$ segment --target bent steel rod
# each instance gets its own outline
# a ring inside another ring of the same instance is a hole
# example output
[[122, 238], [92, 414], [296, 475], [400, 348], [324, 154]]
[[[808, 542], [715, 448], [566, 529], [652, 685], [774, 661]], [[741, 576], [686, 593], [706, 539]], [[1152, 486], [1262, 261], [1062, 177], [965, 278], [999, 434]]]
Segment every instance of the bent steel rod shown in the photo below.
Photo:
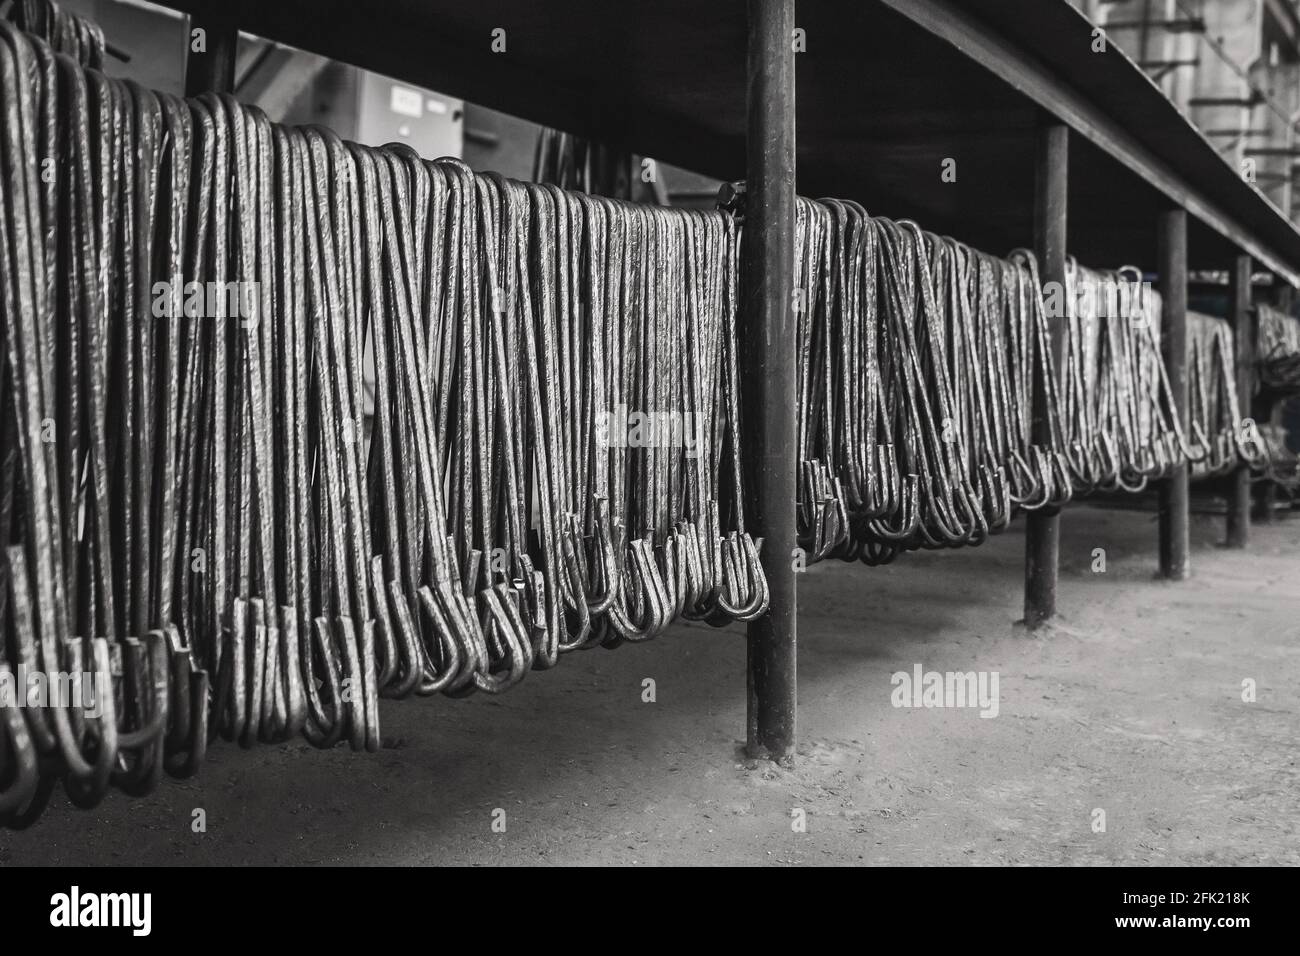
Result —
[[747, 627], [747, 742], [750, 755], [779, 759], [793, 755], [796, 733], [796, 590], [792, 555], [796, 546], [797, 469], [794, 453], [797, 437], [795, 320], [792, 295], [795, 252], [795, 79], [791, 37], [794, 26], [794, 3], [789, 0], [749, 0], [747, 68], [747, 171], [743, 375], [746, 445], [749, 450], [748, 502], [755, 536], [763, 538], [762, 563], [770, 588], [770, 610]]
[[[1250, 401], [1253, 394], [1255, 351], [1255, 324], [1252, 311], [1251, 290], [1252, 256], [1238, 253], [1233, 259], [1229, 275], [1228, 317], [1234, 330], [1236, 387], [1243, 415], [1250, 414]], [[1250, 466], [1243, 461], [1239, 461], [1230, 476], [1226, 531], [1226, 546], [1230, 548], [1245, 548], [1249, 542], [1251, 498]]]
[[[1161, 348], [1177, 416], [1185, 432], [1189, 429], [1188, 406], [1187, 343], [1187, 213], [1182, 208], [1166, 210], [1160, 214], [1158, 228], [1158, 261], [1160, 288], [1163, 302]], [[1190, 574], [1189, 545], [1189, 465], [1184, 461], [1175, 466], [1170, 476], [1159, 484], [1159, 566], [1161, 577], [1172, 580], [1185, 580]]]
[[[1035, 195], [1035, 252], [1039, 261], [1040, 279], [1046, 289], [1049, 283], [1057, 283], [1057, 289], [1065, 290], [1066, 269], [1068, 166], [1068, 126], [1051, 122], [1040, 128], [1037, 147]], [[1060, 508], [1048, 507], [1032, 513], [1027, 518], [1025, 576], [1024, 620], [1029, 629], [1037, 628], [1055, 615], [1059, 559]], [[1031, 441], [1035, 446], [1050, 447], [1052, 443], [1048, 386], [1041, 361], [1034, 364]], [[1061, 327], [1063, 316], [1048, 316], [1048, 329], [1053, 355], [1052, 368], [1062, 368], [1065, 329]], [[1055, 296], [1047, 300], [1063, 301], [1063, 297]]]

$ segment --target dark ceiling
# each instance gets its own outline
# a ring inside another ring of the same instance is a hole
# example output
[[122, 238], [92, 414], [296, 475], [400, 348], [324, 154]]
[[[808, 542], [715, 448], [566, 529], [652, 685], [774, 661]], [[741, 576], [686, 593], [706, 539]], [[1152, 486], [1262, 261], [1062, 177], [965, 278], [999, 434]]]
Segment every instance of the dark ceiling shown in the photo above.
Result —
[[[226, 0], [241, 29], [552, 126], [596, 137], [720, 179], [744, 178], [745, 5], [743, 1], [479, 0]], [[1041, 93], [1001, 77], [893, 7], [899, 0], [802, 0], [795, 20], [807, 37], [797, 61], [798, 187], [804, 195], [855, 198], [876, 214], [905, 218], [997, 254], [1031, 243], [1035, 127], [1045, 115]], [[956, 15], [976, 21], [1036, 70], [1045, 71], [1126, 131], [1175, 180], [1222, 212], [1279, 268], [1300, 274], [1300, 232], [1225, 163], [1140, 70], [1115, 49], [1103, 56], [1091, 52], [1091, 26], [1063, 0], [963, 0]], [[1071, 140], [1070, 251], [1089, 265], [1154, 267], [1156, 214], [1170, 203], [1170, 190], [1159, 177], [1147, 178], [1078, 131]], [[1237, 246], [1193, 216], [1189, 229], [1190, 269], [1225, 269]], [[956, 159], [957, 182], [941, 181], [941, 163]], [[492, 52], [493, 30], [505, 29], [506, 52]], [[942, 9], [953, 0], [907, 0], [927, 9]], [[192, 11], [202, 0], [163, 0], [175, 8]]]

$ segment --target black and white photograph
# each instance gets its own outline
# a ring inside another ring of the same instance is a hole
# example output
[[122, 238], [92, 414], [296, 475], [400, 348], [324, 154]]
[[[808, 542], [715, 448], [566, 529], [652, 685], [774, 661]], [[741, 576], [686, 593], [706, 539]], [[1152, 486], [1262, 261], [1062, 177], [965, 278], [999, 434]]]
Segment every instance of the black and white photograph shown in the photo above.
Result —
[[[224, 868], [294, 870], [292, 894], [345, 885], [381, 904], [386, 869], [456, 867], [853, 869], [885, 889], [874, 905], [899, 914], [952, 879], [1006, 908], [1011, 890], [1054, 896], [1055, 933], [1195, 932], [1228, 946], [1269, 923], [1270, 876], [1300, 861], [1300, 0], [0, 0], [0, 901], [16, 928], [102, 930], [101, 939], [194, 938], [184, 900], [216, 892]], [[312, 874], [364, 866], [371, 877]]]

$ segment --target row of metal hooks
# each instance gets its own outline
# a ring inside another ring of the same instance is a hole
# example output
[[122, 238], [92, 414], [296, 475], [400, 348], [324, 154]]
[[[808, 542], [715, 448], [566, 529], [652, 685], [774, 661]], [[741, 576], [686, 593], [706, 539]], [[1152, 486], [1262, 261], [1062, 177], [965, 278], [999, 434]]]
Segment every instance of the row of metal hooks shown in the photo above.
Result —
[[[1186, 462], [1197, 478], [1224, 474], [1243, 462], [1255, 469], [1267, 468], [1268, 445], [1243, 418], [1235, 383], [1232, 329], [1225, 320], [1188, 314], [1189, 436], [1178, 413], [1161, 354], [1161, 298], [1133, 268], [1104, 274], [1068, 261], [1063, 289], [1044, 290], [1032, 255], [1022, 249], [1003, 261], [907, 223], [872, 217], [852, 201], [798, 201], [796, 274], [799, 358], [800, 543], [813, 561], [831, 556], [873, 564], [891, 560], [904, 550], [977, 544], [1006, 526], [1014, 513], [1059, 507], [1073, 496], [1099, 492], [1139, 492]], [[1031, 442], [1032, 388], [1036, 377], [1045, 383], [1049, 444]], [[1281, 340], [1269, 348], [1289, 355]]]
[[[872, 217], [855, 202], [800, 200], [798, 208], [796, 286], [808, 293], [798, 304], [800, 361], [801, 544], [813, 559], [832, 557], [879, 565], [910, 549], [970, 546], [1005, 528], [1015, 513], [1062, 505], [1073, 494], [1040, 284], [1033, 255], [1021, 250], [1002, 260], [921, 230], [916, 224]], [[1031, 441], [1031, 401], [1035, 363], [1049, 384], [1048, 414], [1053, 442], [1045, 446]]]
[[[1256, 305], [1256, 395], [1240, 397], [1243, 402], [1259, 399], [1263, 407], [1271, 408], [1276, 401], [1287, 401], [1293, 404], [1300, 393], [1300, 320], [1268, 305]], [[1257, 421], [1256, 426], [1268, 452], [1268, 460], [1262, 478], [1293, 496], [1300, 490], [1300, 458], [1288, 447], [1286, 430], [1268, 421]]]
[[1256, 359], [1259, 372], [1258, 379], [1261, 386], [1279, 395], [1292, 395], [1300, 393], [1300, 320], [1268, 305], [1258, 305], [1256, 309], [1257, 324]]
[[281, 127], [225, 96], [184, 101], [113, 79], [0, 22], [4, 370], [0, 374], [0, 418], [7, 433], [0, 480], [2, 679], [33, 673], [84, 675], [97, 697], [32, 708], [5, 698], [0, 760], [0, 819], [12, 827], [31, 824], [60, 780], [74, 804], [93, 806], [112, 784], [134, 794], [195, 770], [214, 736], [249, 744], [304, 735], [316, 745], [380, 746], [379, 697], [502, 691], [571, 650], [651, 639], [680, 617], [720, 624], [761, 616], [769, 600], [755, 542], [744, 530], [737, 331], [740, 228], [729, 215], [637, 206], [473, 173], [458, 160], [425, 161], [401, 145], [376, 149], [343, 142], [325, 129]]
[[1231, 325], [1223, 319], [1194, 312], [1187, 313], [1188, 382], [1188, 415], [1194, 437], [1202, 453], [1190, 457], [1191, 476], [1198, 479], [1224, 475], [1243, 463], [1257, 472], [1269, 469], [1270, 449], [1242, 403], [1250, 396], [1238, 396], [1235, 366], [1235, 337]]

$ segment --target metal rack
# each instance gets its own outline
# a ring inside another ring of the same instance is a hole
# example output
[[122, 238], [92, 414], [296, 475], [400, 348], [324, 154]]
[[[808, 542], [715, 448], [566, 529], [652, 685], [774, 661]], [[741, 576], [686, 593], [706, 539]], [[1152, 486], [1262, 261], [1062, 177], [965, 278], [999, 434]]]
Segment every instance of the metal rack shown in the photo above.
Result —
[[[1250, 395], [1250, 275], [1267, 269], [1285, 286], [1300, 284], [1300, 233], [1197, 132], [1132, 60], [1113, 47], [1094, 52], [1092, 24], [1064, 0], [807, 0], [796, 9], [792, 0], [736, 0], [704, 5], [688, 0], [627, 4], [580, 0], [539, 4], [526, 0], [376, 0], [363, 4], [331, 0], [161, 0], [206, 29], [207, 52], [190, 54], [187, 93], [230, 90], [238, 28], [726, 180], [746, 179], [747, 314], [746, 397], [750, 511], [771, 588], [771, 609], [748, 632], [748, 742], [751, 753], [785, 759], [795, 751], [796, 729], [795, 426], [796, 415], [792, 301], [796, 159], [801, 193], [855, 198], [875, 213], [914, 219], [988, 249], [1007, 250], [1032, 238], [1045, 280], [1064, 280], [1066, 249], [1085, 262], [1156, 264], [1162, 285], [1165, 359], [1179, 412], [1187, 423], [1186, 292], [1188, 270], [1231, 270], [1239, 390]], [[1033, 628], [1055, 614], [1060, 514], [1033, 515], [1027, 533], [1025, 619]], [[1161, 487], [1159, 554], [1161, 574], [1176, 580], [1189, 575], [1186, 467]], [[1249, 533], [1249, 475], [1237, 470], [1229, 514], [1229, 544], [1244, 547]], [[944, 160], [956, 160], [957, 181], [941, 181]], [[1034, 416], [1042, 427], [1043, 387], [1038, 382]], [[792, 31], [804, 30], [804, 52], [794, 52]]]

